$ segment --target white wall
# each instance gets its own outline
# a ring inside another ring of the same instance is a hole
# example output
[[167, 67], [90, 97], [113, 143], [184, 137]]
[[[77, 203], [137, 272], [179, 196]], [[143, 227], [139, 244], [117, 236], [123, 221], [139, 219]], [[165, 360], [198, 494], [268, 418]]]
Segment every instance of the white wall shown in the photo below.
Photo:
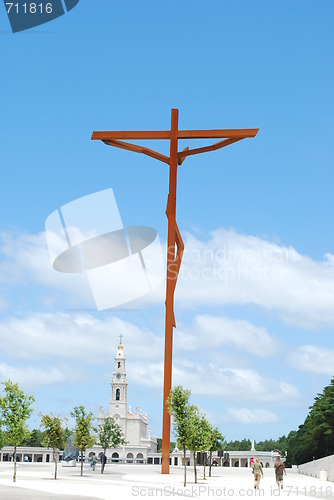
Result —
[[319, 478], [319, 470], [327, 470], [328, 474], [328, 480], [334, 482], [334, 455], [326, 457], [304, 464], [297, 466], [300, 473], [311, 476]]
[[135, 419], [131, 420], [130, 417], [127, 421], [126, 437], [126, 441], [132, 446], [138, 446], [140, 443], [140, 429], [139, 425], [140, 423], [138, 419]]

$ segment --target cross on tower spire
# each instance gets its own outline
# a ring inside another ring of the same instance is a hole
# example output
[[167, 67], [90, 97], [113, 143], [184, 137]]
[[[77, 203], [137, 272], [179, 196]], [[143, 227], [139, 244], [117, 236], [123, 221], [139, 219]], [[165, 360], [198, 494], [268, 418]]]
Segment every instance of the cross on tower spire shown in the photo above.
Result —
[[123, 336], [120, 334], [119, 336], [120, 340], [120, 344], [122, 344], [122, 340]]

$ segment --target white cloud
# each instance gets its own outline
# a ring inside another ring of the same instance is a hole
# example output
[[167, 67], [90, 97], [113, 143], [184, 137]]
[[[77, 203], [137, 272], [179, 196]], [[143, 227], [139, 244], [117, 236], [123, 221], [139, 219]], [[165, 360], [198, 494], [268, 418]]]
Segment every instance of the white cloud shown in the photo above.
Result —
[[[216, 397], [217, 404], [227, 401], [244, 402], [242, 401], [263, 402], [274, 402], [294, 404], [300, 397], [298, 390], [294, 385], [286, 382], [268, 378], [251, 369], [222, 368], [218, 365], [210, 364], [202, 364], [186, 359], [175, 358], [173, 366], [173, 386], [181, 385], [191, 391], [195, 395]], [[152, 363], [148, 362], [145, 367], [138, 364], [131, 367], [140, 379], [142, 384], [152, 388], [161, 388], [163, 381], [163, 363]]]
[[163, 361], [151, 362], [146, 362], [144, 363], [139, 360], [135, 360], [127, 365], [127, 370], [128, 378], [139, 385], [143, 385], [152, 389], [163, 389], [163, 380], [164, 368]]
[[74, 274], [60, 273], [53, 270], [51, 264], [46, 244], [45, 236], [44, 232], [37, 234], [1, 232], [0, 235], [0, 252], [1, 256], [0, 267], [0, 283], [9, 287], [22, 288], [26, 286], [35, 285], [48, 289], [49, 293], [56, 291], [60, 291], [66, 294], [66, 299], [67, 307], [73, 306], [89, 307], [93, 306], [93, 302], [87, 282], [85, 274]]
[[265, 409], [257, 408], [253, 409], [245, 408], [228, 408], [226, 411], [226, 422], [241, 423], [241, 424], [252, 425], [269, 424], [273, 423], [278, 422], [278, 416], [271, 411]]
[[[292, 247], [286, 247], [258, 237], [240, 234], [233, 230], [219, 229], [211, 233], [207, 240], [203, 241], [189, 233], [184, 233], [185, 251], [176, 291], [176, 305], [183, 308], [212, 307], [228, 304], [240, 305], [253, 304], [271, 311], [276, 311], [285, 321], [309, 328], [334, 325], [334, 255], [326, 253], [323, 261], [315, 261], [308, 257], [300, 254]], [[57, 297], [61, 297], [65, 307], [95, 307], [85, 275], [61, 273], [54, 271], [51, 267], [44, 234], [15, 234], [6, 232], [0, 234], [0, 251], [3, 257], [0, 266], [0, 279], [3, 284], [22, 287], [32, 284], [42, 286], [49, 294], [61, 292]], [[140, 303], [140, 307], [164, 302], [164, 285], [155, 292], [146, 296]], [[124, 282], [131, 286], [131, 278], [115, 283], [115, 290], [119, 286], [124, 288]]]
[[189, 360], [177, 358], [174, 362], [173, 381], [173, 385], [181, 385], [190, 389], [192, 393], [204, 396], [214, 396], [225, 400], [234, 401], [270, 402], [293, 403], [299, 399], [299, 393], [297, 388], [293, 385], [287, 382], [269, 378], [269, 377], [251, 369], [247, 369], [223, 367], [217, 364], [207, 363], [199, 363]]
[[[119, 334], [123, 335], [127, 361], [128, 379], [130, 383], [161, 389], [163, 384], [163, 336], [159, 336], [151, 331], [115, 317], [109, 317], [102, 321], [88, 314], [36, 313], [23, 318], [5, 318], [0, 323], [0, 342], [3, 354], [10, 360], [19, 360], [29, 365], [33, 360], [36, 368], [42, 363], [49, 363], [51, 374], [54, 366], [61, 363], [75, 371], [79, 376], [87, 372], [87, 365], [107, 365], [112, 373]], [[173, 362], [173, 385], [180, 384], [191, 389], [194, 394], [213, 396], [234, 401], [267, 401], [291, 402], [299, 397], [297, 389], [291, 384], [277, 380], [271, 380], [251, 369], [233, 368], [206, 361], [195, 353], [190, 360], [181, 354], [185, 351], [179, 348]], [[243, 321], [234, 321], [221, 317], [210, 317], [198, 316], [194, 322], [199, 334], [194, 337], [199, 354], [203, 345], [203, 336], [200, 329], [209, 323], [211, 335], [207, 335], [205, 343], [216, 347], [216, 353], [220, 344], [225, 351], [225, 342], [229, 341], [234, 347], [253, 353], [253, 344], [263, 344], [266, 352], [271, 354], [275, 343], [268, 335], [266, 331]], [[228, 339], [221, 339], [221, 325], [227, 330]]]
[[24, 388], [28, 388], [59, 383], [59, 382], [72, 381], [79, 378], [69, 370], [62, 370], [56, 367], [43, 368], [31, 366], [22, 366], [18, 367], [12, 366], [6, 363], [0, 363], [0, 380], [4, 381], [9, 379], [16, 383]]
[[226, 345], [233, 346], [239, 350], [246, 351], [259, 356], [273, 356], [277, 350], [279, 343], [269, 335], [265, 328], [256, 326], [249, 322], [244, 320], [237, 320], [225, 317], [206, 314], [196, 316], [191, 326], [187, 328], [182, 328], [178, 331], [177, 338], [177, 348], [184, 350], [197, 350], [203, 348], [204, 341], [206, 348], [215, 347]]
[[334, 266], [334, 255], [329, 253], [326, 253], [325, 256], [328, 261], [328, 264], [332, 266], [333, 268]]
[[[136, 303], [141, 307], [154, 303], [163, 303], [165, 285], [157, 286], [161, 281], [162, 266], [159, 240], [155, 241], [156, 253], [150, 252], [150, 266], [148, 276], [143, 275], [146, 285], [142, 298], [138, 292], [137, 287], [138, 283], [133, 281], [133, 275], [130, 268], [124, 267], [123, 272], [110, 275], [100, 267], [96, 268], [100, 276], [96, 288], [92, 289], [89, 281], [93, 277], [85, 273], [59, 272], [53, 269], [48, 251], [45, 232], [37, 234], [1, 232], [0, 237], [0, 284], [16, 287], [23, 287], [31, 284], [46, 288], [52, 298], [43, 297], [44, 302], [50, 305], [54, 299], [63, 304], [63, 308], [69, 308], [96, 309], [94, 299], [96, 293], [100, 296], [113, 295], [113, 303], [118, 304], [124, 303], [116, 298], [122, 295], [129, 297], [139, 297]], [[146, 260], [146, 272], [149, 264]], [[60, 291], [62, 295], [54, 295]], [[148, 278], [150, 285], [146, 283]]]
[[324, 374], [332, 377], [334, 373], [333, 361], [334, 357], [334, 349], [321, 347], [313, 345], [302, 345], [291, 351], [287, 356], [287, 362], [296, 369], [301, 371], [315, 373]]
[[318, 262], [300, 254], [293, 247], [284, 247], [257, 237], [240, 234], [233, 230], [220, 229], [213, 232], [207, 241], [202, 241], [187, 232], [184, 236], [185, 244], [185, 256], [181, 267], [180, 280], [176, 289], [176, 302], [182, 307], [195, 307], [199, 305], [216, 306], [227, 304], [254, 304], [269, 310], [275, 310], [287, 321], [305, 327], [327, 326], [334, 325], [334, 275], [333, 256], [327, 253], [323, 261]]
[[162, 340], [147, 329], [141, 329], [132, 323], [123, 321], [114, 317], [108, 318], [104, 321], [99, 320], [88, 314], [75, 314], [61, 313], [57, 314], [47, 313], [36, 313], [24, 318], [5, 318], [0, 323], [0, 341], [2, 352], [12, 359], [21, 359], [25, 360], [38, 359], [57, 359], [77, 361], [81, 363], [96, 364], [109, 362], [112, 370], [119, 335], [122, 334], [126, 340], [127, 350], [127, 356], [140, 358], [141, 360], [150, 359], [155, 359], [162, 356]]

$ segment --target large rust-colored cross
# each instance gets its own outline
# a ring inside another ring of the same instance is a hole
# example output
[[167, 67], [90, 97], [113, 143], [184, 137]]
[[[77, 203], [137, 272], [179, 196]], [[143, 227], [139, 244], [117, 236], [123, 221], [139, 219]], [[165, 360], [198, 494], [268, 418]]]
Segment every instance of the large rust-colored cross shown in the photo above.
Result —
[[[170, 463], [170, 418], [166, 402], [170, 393], [172, 382], [172, 360], [173, 328], [176, 327], [174, 312], [174, 292], [181, 263], [184, 246], [176, 220], [176, 203], [177, 169], [188, 156], [216, 150], [246, 138], [252, 138], [256, 136], [258, 129], [201, 130], [178, 130], [178, 109], [171, 109], [171, 129], [166, 131], [95, 131], [92, 135], [92, 140], [101, 140], [107, 145], [116, 147], [147, 155], [169, 165], [169, 189], [166, 212], [168, 220], [167, 263], [166, 298], [164, 372], [163, 407], [162, 454], [162, 463], [161, 474], [168, 474]], [[146, 147], [127, 142], [127, 140], [160, 140], [165, 139], [170, 140], [170, 153], [169, 157]], [[211, 145], [192, 149], [186, 148], [178, 153], [178, 139], [222, 139]]]

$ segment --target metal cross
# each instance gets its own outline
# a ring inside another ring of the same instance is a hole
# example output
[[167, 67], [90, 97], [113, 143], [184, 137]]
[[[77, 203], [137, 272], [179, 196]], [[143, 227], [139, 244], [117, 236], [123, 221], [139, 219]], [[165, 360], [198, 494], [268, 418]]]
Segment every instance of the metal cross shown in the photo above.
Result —
[[[178, 109], [171, 109], [171, 130], [159, 131], [95, 131], [92, 135], [92, 140], [100, 140], [107, 145], [147, 155], [169, 165], [169, 191], [166, 212], [168, 220], [167, 265], [165, 335], [164, 380], [163, 403], [162, 461], [162, 474], [169, 474], [170, 458], [170, 417], [167, 406], [166, 401], [170, 394], [172, 378], [172, 360], [173, 328], [176, 327], [174, 313], [174, 293], [181, 263], [184, 246], [176, 221], [176, 195], [177, 173], [178, 166], [189, 156], [216, 150], [246, 138], [252, 138], [256, 136], [258, 129], [200, 130], [178, 130]], [[166, 156], [158, 152], [142, 146], [127, 142], [124, 140], [148, 140], [166, 139], [170, 141], [170, 157]], [[178, 139], [222, 139], [212, 145], [191, 149], [187, 147], [182, 151], [178, 151]]]

